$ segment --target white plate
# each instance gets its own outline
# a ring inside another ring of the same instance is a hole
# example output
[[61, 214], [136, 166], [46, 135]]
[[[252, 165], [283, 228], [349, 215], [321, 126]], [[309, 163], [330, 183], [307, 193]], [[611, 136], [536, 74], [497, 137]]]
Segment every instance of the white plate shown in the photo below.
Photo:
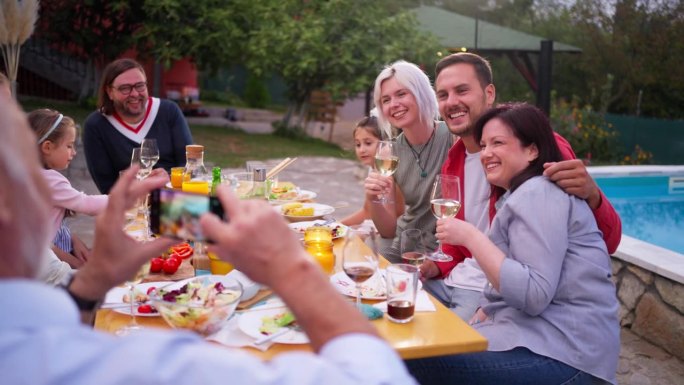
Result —
[[[312, 203], [302, 203], [302, 206], [306, 208], [311, 207], [314, 209], [314, 215], [310, 216], [296, 216], [284, 215], [288, 219], [292, 221], [309, 221], [314, 220], [326, 215], [333, 213], [336, 210], [331, 206], [322, 204]], [[274, 207], [278, 212], [282, 213], [282, 205], [274, 206]]]
[[[123, 296], [129, 293], [129, 289], [126, 287], [114, 287], [106, 295], [104, 303], [105, 305], [110, 304], [120, 304], [123, 306], [113, 308], [112, 310], [120, 314], [131, 315], [129, 303], [123, 303]], [[151, 287], [160, 288], [171, 283], [167, 281], [165, 282], [161, 281], [159, 282], [147, 282], [136, 285], [135, 291], [143, 293], [147, 293], [147, 290]], [[136, 310], [139, 305], [133, 305], [133, 311], [135, 316], [148, 317], [155, 317], [159, 316], [159, 313], [140, 313]], [[147, 302], [152, 305], [151, 301]]]
[[[380, 300], [386, 300], [386, 290], [385, 269], [379, 269], [371, 278], [362, 284], [361, 295], [361, 299]], [[354, 283], [343, 271], [335, 274], [330, 277], [330, 281], [333, 285], [340, 293], [355, 298], [357, 291]], [[422, 282], [418, 281], [418, 290], [422, 289]]]
[[[386, 283], [384, 278], [380, 271], [379, 271], [361, 285], [361, 299], [383, 300], [386, 299]], [[350, 297], [356, 297], [357, 290], [354, 282], [343, 272], [338, 272], [330, 277], [330, 281], [339, 292]]]
[[[266, 336], [259, 331], [259, 330], [262, 325], [264, 317], [272, 317], [278, 314], [288, 311], [286, 307], [276, 308], [266, 309], [261, 311], [257, 310], [245, 312], [241, 314], [238, 320], [238, 325], [241, 331], [250, 336], [257, 339]], [[285, 344], [304, 344], [309, 343], [309, 339], [304, 332], [293, 330], [271, 340], [274, 342]]]
[[[290, 223], [289, 227], [299, 234], [303, 236], [306, 229], [313, 226], [318, 223], [324, 223], [324, 220], [317, 220], [315, 221], [309, 221]], [[343, 237], [347, 234], [348, 227], [338, 222], [333, 222], [325, 226], [333, 229], [337, 228], [337, 235], [332, 238], [335, 239]]]
[[298, 194], [295, 198], [291, 199], [277, 199], [269, 200], [270, 203], [276, 205], [280, 205], [285, 203], [296, 202], [311, 200], [315, 199], [318, 194], [312, 191], [299, 189]]

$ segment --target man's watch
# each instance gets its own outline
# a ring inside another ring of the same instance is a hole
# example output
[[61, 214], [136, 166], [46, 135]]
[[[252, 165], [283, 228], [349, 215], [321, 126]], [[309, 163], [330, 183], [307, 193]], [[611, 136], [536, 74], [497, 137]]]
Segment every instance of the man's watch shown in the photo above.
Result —
[[101, 304], [103, 300], [91, 300], [83, 298], [77, 295], [70, 290], [70, 286], [75, 276], [75, 270], [66, 274], [59, 286], [64, 289], [67, 293], [73, 300], [77, 306], [80, 311], [87, 311], [91, 312], [97, 310]]

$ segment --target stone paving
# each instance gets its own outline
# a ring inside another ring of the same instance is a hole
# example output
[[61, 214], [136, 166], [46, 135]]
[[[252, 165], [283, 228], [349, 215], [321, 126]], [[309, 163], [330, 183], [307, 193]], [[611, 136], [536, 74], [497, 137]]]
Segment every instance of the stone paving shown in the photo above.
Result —
[[[291, 181], [302, 188], [316, 192], [318, 202], [336, 206], [335, 217], [341, 218], [355, 211], [363, 202], [362, 184], [360, 166], [356, 162], [342, 159], [321, 157], [301, 157], [279, 175], [280, 180]], [[684, 362], [638, 336], [629, 330], [623, 328], [621, 334], [621, 348], [618, 374], [618, 384], [649, 385], [673, 385], [684, 384]], [[65, 173], [74, 187], [91, 194], [96, 194], [97, 190], [86, 169], [82, 147], [69, 168]], [[72, 231], [84, 239], [88, 244], [92, 244], [94, 225], [94, 219], [83, 215], [79, 215], [71, 219]], [[230, 122], [222, 118], [212, 117], [212, 124], [221, 125], [228, 124], [240, 126], [248, 132], [268, 133], [270, 126], [270, 122]], [[349, 122], [342, 122], [336, 125], [333, 140], [344, 148], [351, 148], [351, 131], [353, 124]], [[267, 167], [277, 164], [279, 159], [265, 161]], [[192, 123], [200, 123], [194, 118]], [[206, 120], [201, 123], [210, 124]], [[323, 136], [328, 134], [318, 133]]]

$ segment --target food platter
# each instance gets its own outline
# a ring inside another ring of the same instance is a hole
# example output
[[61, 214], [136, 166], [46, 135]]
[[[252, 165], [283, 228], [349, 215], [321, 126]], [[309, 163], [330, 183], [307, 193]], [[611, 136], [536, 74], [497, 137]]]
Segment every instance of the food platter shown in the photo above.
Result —
[[[361, 299], [382, 300], [386, 299], [386, 285], [385, 280], [380, 272], [376, 272], [374, 275], [361, 285]], [[347, 296], [356, 297], [357, 290], [354, 282], [343, 272], [338, 272], [330, 277], [330, 281], [337, 291]]]
[[[385, 270], [380, 268], [372, 277], [362, 284], [361, 295], [361, 299], [378, 300], [386, 300], [386, 291]], [[356, 291], [355, 283], [342, 271], [331, 276], [330, 281], [337, 291], [349, 297], [356, 297], [357, 289]], [[422, 289], [422, 283], [418, 281], [418, 290]]]
[[[283, 214], [289, 221], [294, 222], [309, 221], [321, 218], [322, 216], [330, 214], [336, 210], [331, 206], [322, 204], [314, 203], [301, 203], [302, 208], [313, 208], [313, 215], [289, 215]], [[274, 207], [278, 212], [283, 213], [283, 207], [288, 205], [279, 205]]]
[[[299, 234], [303, 236], [306, 229], [313, 226], [317, 224], [322, 224], [326, 222], [323, 220], [316, 220], [314, 221], [307, 221], [291, 223], [290, 222], [289, 227]], [[333, 239], [344, 237], [347, 233], [349, 228], [345, 225], [339, 222], [333, 222], [325, 225], [333, 230]]]
[[309, 190], [297, 189], [289, 192], [297, 195], [289, 195], [289, 197], [285, 195], [274, 199], [269, 199], [269, 202], [274, 205], [280, 205], [291, 202], [302, 202], [312, 200], [317, 197], [317, 193]]
[[[257, 310], [242, 313], [238, 321], [238, 325], [241, 331], [254, 338], [258, 339], [267, 336], [260, 331], [265, 318], [272, 317], [287, 311], [286, 307]], [[273, 342], [284, 344], [305, 344], [310, 342], [304, 331], [292, 330], [273, 339]]]
[[[129, 287], [113, 287], [106, 295], [103, 305], [106, 307], [111, 307], [114, 312], [126, 315], [131, 315], [130, 306], [128, 303], [123, 303], [123, 296], [129, 293]], [[135, 293], [147, 293], [147, 290], [152, 287], [160, 288], [170, 283], [168, 282], [158, 282], [148, 282], [135, 285]], [[151, 313], [141, 313], [137, 311], [139, 304], [133, 304], [133, 316], [150, 317], [159, 317], [159, 312]], [[149, 300], [146, 304], [153, 304]]]

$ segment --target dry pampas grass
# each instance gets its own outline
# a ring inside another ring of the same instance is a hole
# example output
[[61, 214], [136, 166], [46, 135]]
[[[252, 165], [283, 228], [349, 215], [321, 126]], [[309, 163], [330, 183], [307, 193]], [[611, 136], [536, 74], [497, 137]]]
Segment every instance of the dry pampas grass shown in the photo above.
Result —
[[[18, 70], [20, 47], [32, 34], [38, 17], [39, 0], [0, 0], [0, 43], [2, 50], [5, 65], [8, 77], [14, 86]], [[17, 91], [13, 89], [13, 94]]]

